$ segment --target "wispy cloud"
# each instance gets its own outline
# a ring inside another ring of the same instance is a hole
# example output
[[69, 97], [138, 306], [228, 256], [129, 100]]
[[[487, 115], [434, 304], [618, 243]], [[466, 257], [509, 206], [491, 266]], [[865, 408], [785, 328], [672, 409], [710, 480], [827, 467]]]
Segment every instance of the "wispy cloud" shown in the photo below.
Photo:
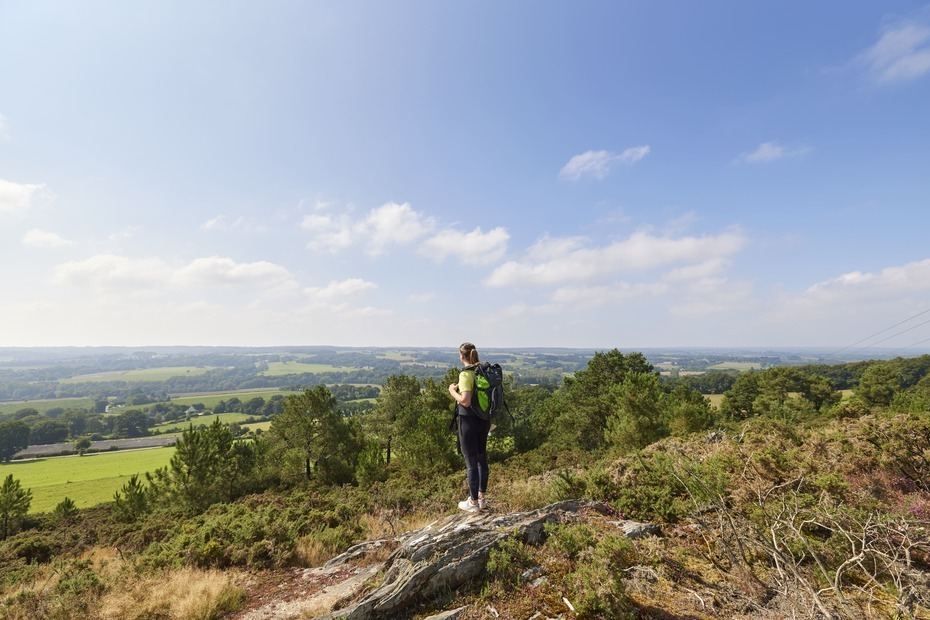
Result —
[[367, 238], [366, 251], [373, 256], [381, 255], [387, 247], [395, 245], [407, 245], [429, 233], [435, 228], [435, 220], [416, 211], [408, 204], [387, 203], [369, 213], [359, 227], [359, 231]]
[[361, 243], [369, 256], [381, 256], [389, 247], [409, 245], [433, 231], [436, 226], [435, 219], [415, 210], [407, 203], [401, 204], [390, 202], [370, 211], [359, 219], [353, 219], [348, 212], [336, 215], [323, 212], [328, 206], [322, 208], [318, 205], [315, 211], [304, 216], [300, 225], [312, 235], [307, 247], [317, 251], [336, 252]]
[[923, 11], [920, 16], [884, 26], [877, 42], [862, 53], [856, 60], [865, 65], [875, 82], [880, 83], [902, 82], [919, 78], [930, 72], [930, 26], [925, 19], [928, 11]]
[[39, 229], [31, 229], [24, 234], [22, 241], [23, 245], [31, 247], [44, 248], [61, 247], [74, 245], [74, 242], [66, 239], [56, 233]]
[[45, 186], [40, 184], [21, 184], [0, 179], [0, 215], [16, 215], [21, 214], [31, 209], [34, 197]]
[[302, 216], [301, 227], [310, 233], [309, 248], [316, 251], [336, 253], [354, 246], [362, 246], [366, 254], [373, 257], [381, 256], [391, 248], [417, 246], [417, 252], [439, 262], [453, 256], [465, 264], [484, 265], [501, 259], [506, 252], [509, 233], [501, 226], [485, 232], [480, 227], [468, 232], [446, 228], [441, 230], [436, 219], [412, 208], [411, 204], [388, 202], [358, 217], [353, 217], [351, 213], [328, 214], [329, 205]]
[[648, 145], [641, 146], [628, 148], [619, 154], [604, 150], [598, 151], [589, 151], [572, 157], [560, 170], [559, 177], [565, 179], [575, 181], [585, 177], [592, 177], [599, 180], [606, 178], [612, 167], [619, 164], [624, 165], [632, 164], [640, 160], [651, 151]]
[[527, 286], [544, 286], [572, 282], [592, 282], [615, 274], [643, 272], [656, 268], [703, 263], [710, 260], [729, 257], [740, 251], [746, 243], [746, 238], [739, 230], [733, 229], [716, 235], [706, 236], [655, 236], [645, 232], [634, 233], [629, 238], [601, 247], [582, 247], [580, 238], [556, 239], [545, 237], [527, 251], [526, 256], [522, 261], [508, 261], [493, 271], [485, 282], [494, 287]]
[[868, 297], [918, 292], [930, 292], [930, 258], [898, 266], [888, 267], [876, 273], [854, 271], [843, 274], [835, 278], [812, 285], [805, 292], [805, 297], [821, 299], [841, 299], [845, 301], [852, 301], [863, 297]]
[[268, 287], [290, 280], [292, 276], [287, 269], [266, 261], [239, 263], [230, 258], [215, 256], [199, 258], [179, 267], [173, 266], [163, 259], [154, 257], [134, 258], [110, 254], [104, 254], [77, 261], [70, 261], [57, 266], [53, 273], [53, 283], [94, 288], [98, 290], [115, 290], [133, 293], [143, 290], [159, 290], [170, 287], [227, 286]]
[[249, 232], [265, 232], [267, 228], [251, 219], [242, 216], [234, 217], [221, 214], [202, 223], [200, 229], [208, 231], [231, 231], [235, 230]]
[[486, 265], [500, 260], [505, 254], [510, 236], [504, 228], [497, 227], [485, 233], [478, 227], [467, 233], [451, 230], [445, 230], [422, 243], [419, 252], [423, 255], [441, 261], [450, 256], [457, 256], [463, 263], [473, 265]]
[[315, 287], [305, 290], [311, 297], [324, 300], [332, 300], [361, 294], [378, 287], [376, 283], [357, 278], [353, 278], [340, 281], [333, 281], [324, 287]]
[[283, 267], [267, 261], [260, 261], [248, 263], [239, 263], [228, 257], [212, 256], [196, 259], [189, 264], [172, 272], [171, 277], [173, 282], [191, 285], [244, 285], [251, 286], [255, 285], [264, 286], [275, 284], [291, 278], [290, 272]]
[[754, 151], [742, 154], [738, 159], [743, 162], [751, 164], [763, 164], [770, 163], [785, 158], [792, 157], [804, 154], [811, 150], [806, 147], [795, 147], [791, 148], [781, 145], [775, 141], [761, 143]]

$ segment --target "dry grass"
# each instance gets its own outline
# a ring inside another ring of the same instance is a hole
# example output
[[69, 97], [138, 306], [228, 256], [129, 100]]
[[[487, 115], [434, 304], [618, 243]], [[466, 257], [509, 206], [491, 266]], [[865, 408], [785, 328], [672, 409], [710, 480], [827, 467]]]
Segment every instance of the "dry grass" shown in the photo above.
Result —
[[314, 567], [319, 567], [323, 565], [342, 551], [325, 542], [320, 540], [316, 535], [310, 534], [299, 538], [296, 544], [295, 555], [296, 561], [299, 566]]
[[555, 472], [548, 472], [540, 476], [499, 481], [494, 490], [493, 495], [489, 495], [489, 499], [498, 511], [522, 512], [532, 510], [551, 503], [556, 500], [552, 485], [556, 476]]
[[244, 596], [242, 589], [237, 585], [241, 580], [241, 575], [232, 571], [208, 571], [187, 568], [129, 580], [112, 588], [100, 599], [98, 617], [107, 620], [141, 620], [145, 619], [174, 620], [215, 620], [240, 607]]

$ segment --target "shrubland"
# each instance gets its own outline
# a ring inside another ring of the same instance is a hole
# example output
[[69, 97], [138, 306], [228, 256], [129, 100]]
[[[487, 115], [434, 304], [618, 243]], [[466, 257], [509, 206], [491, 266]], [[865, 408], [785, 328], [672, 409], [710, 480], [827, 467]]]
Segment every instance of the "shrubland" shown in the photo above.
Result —
[[[661, 381], [641, 354], [600, 353], [559, 387], [510, 383], [505, 388], [513, 418], [502, 415], [490, 440], [492, 505], [497, 512], [526, 511], [562, 499], [586, 497], [600, 502], [615, 519], [592, 515], [579, 522], [550, 525], [544, 542], [536, 546], [509, 539], [492, 552], [485, 577], [435, 603], [431, 611], [470, 603], [467, 618], [501, 617], [675, 618], [930, 618], [930, 359], [859, 363], [852, 368], [774, 368], [743, 373], [731, 383], [718, 409], [686, 382]], [[325, 386], [285, 398], [267, 433], [247, 442], [220, 424], [184, 432], [170, 465], [145, 477], [133, 477], [108, 504], [80, 511], [64, 502], [52, 513], [29, 515], [20, 508], [28, 499], [12, 479], [0, 498], [5, 538], [0, 544], [0, 618], [223, 618], [242, 606], [254, 576], [301, 566], [317, 566], [359, 541], [394, 536], [452, 511], [465, 492], [463, 471], [450, 427], [451, 403], [444, 387], [457, 379], [457, 369], [439, 381], [398, 374], [387, 379], [370, 414], [346, 416]], [[630, 540], [611, 522], [626, 519], [655, 524], [664, 535]], [[837, 377], [854, 394], [841, 399]]]

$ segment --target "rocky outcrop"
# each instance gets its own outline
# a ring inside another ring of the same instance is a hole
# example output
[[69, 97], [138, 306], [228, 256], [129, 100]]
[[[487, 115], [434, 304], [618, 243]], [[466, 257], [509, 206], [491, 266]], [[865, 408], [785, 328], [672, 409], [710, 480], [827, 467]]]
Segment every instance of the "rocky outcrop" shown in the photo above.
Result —
[[[456, 514], [400, 537], [400, 544], [384, 563], [381, 572], [383, 576], [375, 588], [352, 603], [349, 596], [337, 605], [337, 610], [325, 616], [319, 616], [320, 620], [343, 618], [350, 620], [402, 617], [403, 611], [440, 593], [452, 591], [484, 572], [490, 552], [506, 538], [513, 537], [534, 545], [542, 541], [546, 524], [571, 520], [587, 509], [603, 512], [603, 506], [593, 501], [580, 500], [557, 503], [535, 511], [498, 516], [491, 512]], [[364, 543], [331, 560], [323, 569], [336, 568], [358, 557], [368, 543]], [[462, 610], [451, 610], [446, 617], [453, 617]]]
[[[546, 524], [571, 521], [593, 511], [603, 515], [607, 512], [604, 505], [590, 500], [573, 500], [554, 504], [534, 511], [501, 515], [488, 511], [455, 514], [394, 538], [364, 542], [349, 549], [320, 567], [298, 571], [293, 589], [304, 594], [272, 601], [235, 617], [239, 620], [268, 620], [286, 618], [369, 620], [408, 617], [413, 609], [425, 602], [436, 600], [437, 596], [451, 592], [484, 573], [491, 551], [507, 538], [515, 538], [533, 545], [543, 542]], [[613, 521], [614, 525], [631, 537], [661, 534], [656, 526], [628, 521]], [[432, 615], [429, 620], [454, 620], [466, 609], [460, 607]], [[529, 582], [546, 579], [529, 571], [525, 577]]]

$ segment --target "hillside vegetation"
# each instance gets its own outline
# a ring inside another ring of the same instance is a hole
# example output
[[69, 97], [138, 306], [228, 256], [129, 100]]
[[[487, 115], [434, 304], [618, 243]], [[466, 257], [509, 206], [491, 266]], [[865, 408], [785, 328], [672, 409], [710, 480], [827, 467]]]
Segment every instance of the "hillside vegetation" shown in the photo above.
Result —
[[[563, 499], [592, 498], [605, 509], [582, 521], [550, 526], [539, 544], [508, 540], [491, 553], [486, 573], [462, 588], [410, 610], [410, 618], [465, 604], [464, 618], [512, 617], [615, 618], [929, 618], [930, 610], [930, 357], [833, 365], [779, 366], [733, 376], [718, 406], [713, 408], [689, 377], [663, 379], [641, 353], [601, 352], [561, 383], [534, 384], [511, 380], [505, 390], [514, 418], [501, 417], [488, 445], [492, 462], [489, 495], [495, 513], [530, 510]], [[244, 439], [220, 422], [184, 432], [168, 465], [147, 476], [131, 477], [108, 504], [81, 511], [64, 499], [50, 513], [28, 516], [29, 491], [10, 475], [0, 487], [0, 618], [231, 618], [251, 605], [261, 586], [296, 567], [316, 567], [359, 541], [389, 537], [450, 513], [465, 494], [464, 470], [449, 426], [451, 403], [445, 388], [457, 379], [457, 368], [437, 379], [401, 373], [386, 378], [373, 408], [351, 415], [322, 384], [284, 398], [266, 433]], [[600, 512], [657, 525], [663, 536], [629, 540]]]

